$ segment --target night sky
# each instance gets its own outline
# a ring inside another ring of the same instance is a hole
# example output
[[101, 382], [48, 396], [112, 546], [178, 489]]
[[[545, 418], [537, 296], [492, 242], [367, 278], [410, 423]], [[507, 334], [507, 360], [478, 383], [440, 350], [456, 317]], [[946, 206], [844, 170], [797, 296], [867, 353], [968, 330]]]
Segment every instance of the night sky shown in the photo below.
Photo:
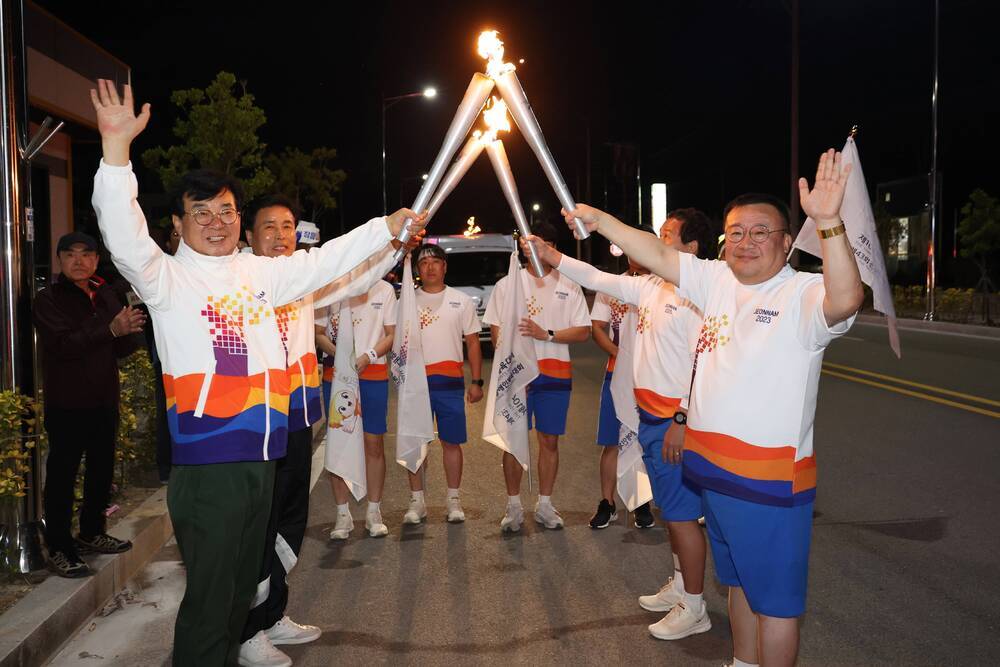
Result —
[[[507, 46], [507, 60], [526, 59], [517, 72], [570, 188], [581, 199], [629, 217], [635, 189], [623, 189], [609, 143], [638, 147], [643, 183], [670, 183], [670, 207], [698, 206], [718, 218], [727, 199], [746, 191], [766, 191], [788, 199], [790, 186], [791, 0], [721, 0], [717, 2], [369, 2], [352, 10], [339, 3], [282, 2], [262, 4], [209, 2], [44, 2], [38, 3], [131, 66], [138, 99], [153, 103], [153, 119], [137, 150], [169, 141], [174, 111], [167, 98], [174, 88], [203, 87], [222, 69], [245, 81], [269, 119], [261, 134], [271, 148], [336, 146], [348, 176], [342, 200], [348, 228], [380, 212], [380, 98], [437, 86], [437, 100], [406, 100], [388, 110], [389, 206], [411, 203], [472, 73], [484, 69], [474, 44], [481, 29], [498, 29]], [[930, 171], [933, 1], [814, 0], [800, 3], [800, 173], [811, 178], [819, 152], [828, 147], [840, 148], [852, 124], [859, 124], [858, 146], [870, 191], [880, 182], [918, 176]], [[942, 220], [949, 240], [953, 213], [977, 186], [1000, 195], [996, 123], [1000, 116], [994, 19], [985, 2], [941, 1], [940, 120], [939, 167], [943, 175]], [[486, 231], [509, 231], [513, 220], [484, 156], [436, 216], [433, 233], [457, 233], [472, 214]], [[549, 215], [559, 207], [532, 154], [515, 129], [504, 138], [525, 207], [537, 200]], [[156, 191], [157, 179], [140, 171], [141, 191]]]

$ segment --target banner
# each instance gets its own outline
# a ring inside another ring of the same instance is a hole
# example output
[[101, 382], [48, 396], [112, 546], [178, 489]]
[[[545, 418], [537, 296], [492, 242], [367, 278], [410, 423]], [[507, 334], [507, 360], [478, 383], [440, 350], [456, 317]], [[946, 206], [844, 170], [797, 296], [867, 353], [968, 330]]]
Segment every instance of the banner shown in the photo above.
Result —
[[363, 430], [358, 375], [355, 368], [353, 323], [349, 300], [343, 300], [340, 310], [335, 341], [336, 346], [335, 365], [329, 405], [327, 411], [328, 427], [325, 440], [325, 468], [345, 481], [356, 501], [360, 501], [366, 494], [366, 474]]

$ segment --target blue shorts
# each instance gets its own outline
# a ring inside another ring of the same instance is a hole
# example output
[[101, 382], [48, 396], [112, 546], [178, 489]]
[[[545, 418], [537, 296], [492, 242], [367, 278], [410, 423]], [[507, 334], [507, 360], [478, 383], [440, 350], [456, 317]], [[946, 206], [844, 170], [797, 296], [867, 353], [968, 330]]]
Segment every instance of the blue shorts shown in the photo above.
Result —
[[697, 520], [702, 514], [701, 490], [683, 478], [683, 465], [663, 462], [662, 449], [664, 438], [673, 421], [669, 418], [656, 417], [640, 408], [638, 437], [643, 451], [642, 456], [652, 488], [655, 503], [660, 510], [663, 521], [688, 521]]
[[544, 375], [540, 375], [528, 385], [526, 393], [528, 414], [528, 429], [534, 429], [539, 432], [551, 435], [564, 435], [571, 391], [569, 381], [555, 379]]
[[752, 502], [705, 489], [703, 495], [707, 530], [718, 580], [725, 585], [741, 587], [753, 612], [773, 617], [792, 618], [801, 616], [805, 610], [813, 508], [813, 502], [791, 507], [775, 506]]
[[464, 389], [434, 389], [429, 390], [432, 413], [435, 418], [439, 439], [443, 442], [454, 445], [464, 444], [467, 440], [466, 418], [465, 411], [465, 394]]
[[617, 446], [619, 442], [619, 434], [621, 423], [617, 418], [611, 390], [612, 371], [607, 371], [602, 387], [597, 436], [597, 444], [604, 447]]
[[[387, 433], [388, 380], [359, 380], [359, 387], [362, 415], [362, 420], [364, 433], [380, 435]], [[322, 388], [324, 405], [328, 409], [332, 385], [332, 382], [322, 382]]]

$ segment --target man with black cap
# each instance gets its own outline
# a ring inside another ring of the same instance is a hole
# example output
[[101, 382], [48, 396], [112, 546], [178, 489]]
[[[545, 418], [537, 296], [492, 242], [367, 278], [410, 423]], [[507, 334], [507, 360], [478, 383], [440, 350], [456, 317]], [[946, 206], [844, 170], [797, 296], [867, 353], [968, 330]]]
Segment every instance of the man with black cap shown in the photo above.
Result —
[[[46, 482], [44, 490], [45, 534], [49, 564], [56, 573], [65, 577], [82, 577], [92, 573], [78, 552], [121, 553], [131, 548], [131, 543], [106, 535], [104, 511], [108, 503], [112, 480], [119, 405], [119, 380], [116, 360], [136, 350], [139, 342], [128, 334], [140, 332], [146, 317], [141, 310], [124, 306], [114, 290], [95, 274], [98, 262], [97, 242], [87, 234], [76, 232], [64, 235], [56, 244], [60, 273], [53, 285], [39, 292], [34, 305], [34, 321], [41, 341], [46, 430], [50, 444], [46, 467]], [[70, 536], [75, 482], [80, 463], [85, 454], [86, 466], [79, 535], [75, 539]]]

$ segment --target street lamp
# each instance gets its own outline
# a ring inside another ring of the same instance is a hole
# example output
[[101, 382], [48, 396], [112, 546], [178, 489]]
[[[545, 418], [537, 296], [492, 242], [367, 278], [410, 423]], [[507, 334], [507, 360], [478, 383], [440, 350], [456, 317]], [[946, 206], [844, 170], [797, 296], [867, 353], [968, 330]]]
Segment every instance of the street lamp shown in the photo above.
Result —
[[531, 205], [531, 209], [530, 222], [533, 227], [534, 225], [534, 218], [536, 213], [540, 211], [541, 207], [539, 203], [534, 203]]
[[386, 110], [390, 107], [402, 100], [422, 97], [428, 99], [434, 99], [437, 95], [437, 90], [433, 87], [427, 87], [423, 91], [406, 94], [387, 97], [383, 95], [381, 109], [381, 131], [382, 149], [381, 153], [382, 163], [382, 183], [383, 215], [387, 214], [387, 192], [386, 169]]

